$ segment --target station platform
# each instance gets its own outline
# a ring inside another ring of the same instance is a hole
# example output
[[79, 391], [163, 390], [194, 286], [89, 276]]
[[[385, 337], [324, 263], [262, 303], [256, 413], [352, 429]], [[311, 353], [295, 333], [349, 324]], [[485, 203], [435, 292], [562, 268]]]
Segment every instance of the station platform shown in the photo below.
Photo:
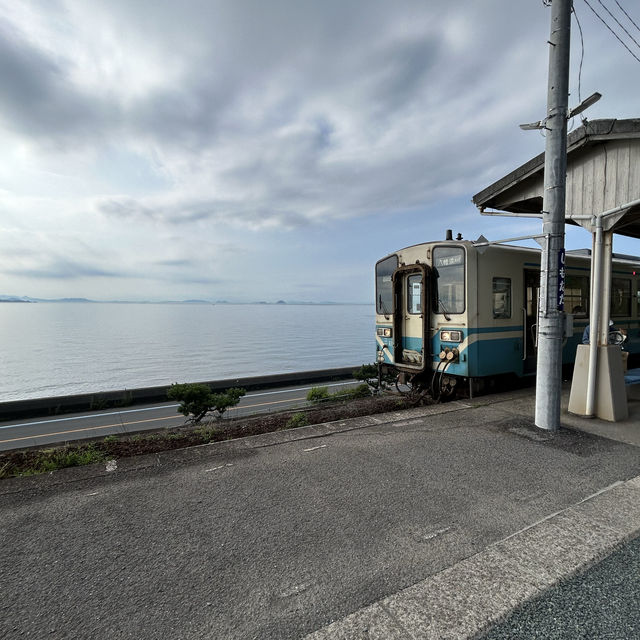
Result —
[[[0, 637], [41, 636], [42, 628], [58, 637], [134, 637], [145, 640], [161, 637], [295, 640], [480, 638], [515, 609], [544, 595], [550, 588], [588, 570], [640, 535], [640, 385], [628, 385], [629, 419], [618, 423], [576, 417], [567, 413], [570, 383], [563, 390], [562, 429], [552, 433], [534, 427], [535, 388], [530, 388], [291, 429], [24, 478], [11, 478], [0, 483], [0, 510], [6, 544], [0, 567], [3, 578], [3, 614], [0, 618]], [[575, 620], [580, 637], [603, 637], [597, 627]], [[602, 586], [608, 605], [617, 588], [615, 581]]]

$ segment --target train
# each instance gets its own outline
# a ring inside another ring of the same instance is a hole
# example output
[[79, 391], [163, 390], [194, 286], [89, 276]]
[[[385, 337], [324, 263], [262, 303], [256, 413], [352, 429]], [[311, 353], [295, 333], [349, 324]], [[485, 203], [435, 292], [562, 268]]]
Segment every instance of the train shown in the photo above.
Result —
[[[395, 376], [400, 385], [430, 394], [437, 400], [453, 396], [461, 390], [472, 396], [501, 379], [520, 379], [535, 375], [541, 250], [506, 244], [455, 239], [448, 231], [446, 240], [420, 243], [396, 251], [379, 260], [375, 266], [376, 319], [375, 323], [376, 361], [385, 374]], [[631, 355], [640, 354], [640, 257], [614, 254], [611, 275], [611, 319], [625, 336], [623, 348]], [[591, 257], [589, 250], [566, 251], [564, 308], [569, 320], [562, 351], [563, 365], [571, 366], [575, 359], [576, 349], [589, 322]]]

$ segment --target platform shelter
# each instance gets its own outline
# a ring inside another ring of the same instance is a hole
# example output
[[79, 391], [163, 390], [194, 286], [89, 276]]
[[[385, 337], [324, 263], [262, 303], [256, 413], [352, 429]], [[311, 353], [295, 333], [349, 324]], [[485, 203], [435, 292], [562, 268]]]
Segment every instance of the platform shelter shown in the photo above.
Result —
[[[567, 148], [566, 223], [581, 226], [592, 234], [592, 258], [590, 304], [590, 345], [578, 345], [569, 408], [571, 413], [613, 421], [626, 419], [628, 414], [625, 390], [623, 363], [619, 346], [608, 343], [611, 298], [612, 242], [614, 233], [640, 239], [640, 119], [604, 119], [587, 121], [568, 135]], [[519, 217], [542, 217], [544, 181], [544, 152], [527, 162], [474, 196], [473, 201], [483, 215], [503, 215]], [[640, 313], [640, 301], [635, 299], [631, 301], [636, 318]], [[631, 331], [639, 333], [638, 327], [634, 326]]]

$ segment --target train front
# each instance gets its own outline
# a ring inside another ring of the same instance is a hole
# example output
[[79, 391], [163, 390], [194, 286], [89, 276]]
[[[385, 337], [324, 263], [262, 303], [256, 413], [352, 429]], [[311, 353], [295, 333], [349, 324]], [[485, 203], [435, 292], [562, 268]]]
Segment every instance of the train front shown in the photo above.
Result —
[[444, 243], [427, 243], [405, 248], [382, 259], [376, 265], [376, 347], [377, 359], [386, 371], [398, 374], [400, 382], [422, 390], [429, 390], [435, 399], [454, 393], [457, 383], [467, 376], [466, 354], [461, 354], [467, 323], [467, 306], [465, 300], [465, 283], [468, 242], [449, 241]]

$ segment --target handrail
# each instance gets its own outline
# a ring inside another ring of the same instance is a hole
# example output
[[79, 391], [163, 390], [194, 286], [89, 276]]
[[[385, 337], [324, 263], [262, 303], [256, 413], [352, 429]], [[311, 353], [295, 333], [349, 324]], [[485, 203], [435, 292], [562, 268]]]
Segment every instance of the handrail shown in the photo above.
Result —
[[522, 362], [526, 361], [527, 357], [527, 312], [526, 307], [522, 307], [523, 315], [523, 353]]

